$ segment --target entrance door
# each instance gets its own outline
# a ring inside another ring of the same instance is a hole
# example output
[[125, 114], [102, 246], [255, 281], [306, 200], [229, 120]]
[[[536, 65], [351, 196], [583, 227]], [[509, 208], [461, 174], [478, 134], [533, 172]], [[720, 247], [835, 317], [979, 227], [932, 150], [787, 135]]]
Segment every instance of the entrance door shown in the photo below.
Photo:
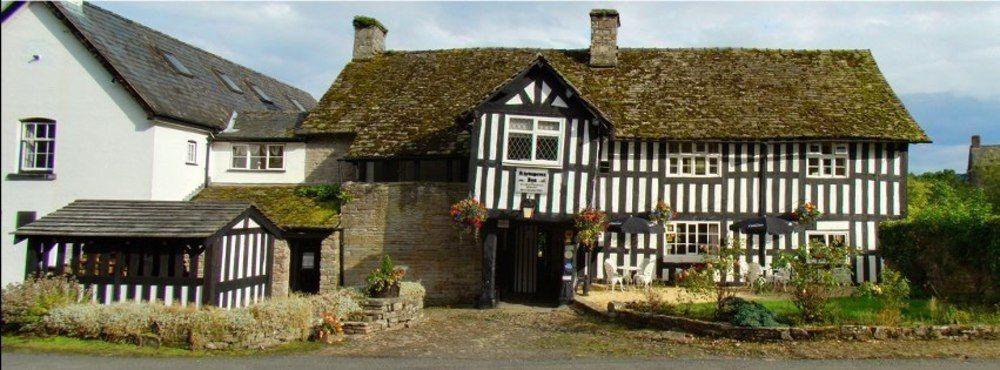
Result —
[[551, 225], [528, 223], [511, 224], [498, 249], [497, 280], [500, 292], [500, 299], [509, 301], [514, 300], [553, 303], [558, 301], [561, 278], [563, 239], [563, 228]]
[[295, 239], [289, 241], [291, 256], [289, 278], [289, 284], [291, 291], [309, 293], [318, 293], [319, 289], [319, 281], [320, 273], [319, 269], [320, 257], [320, 249], [321, 239]]

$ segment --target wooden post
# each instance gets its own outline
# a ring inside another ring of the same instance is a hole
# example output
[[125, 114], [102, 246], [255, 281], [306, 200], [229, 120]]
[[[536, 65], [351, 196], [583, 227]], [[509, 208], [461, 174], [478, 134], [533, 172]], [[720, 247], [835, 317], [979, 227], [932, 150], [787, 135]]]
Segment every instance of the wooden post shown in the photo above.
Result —
[[477, 304], [477, 308], [483, 309], [496, 307], [495, 280], [495, 273], [497, 241], [497, 237], [495, 228], [490, 227], [483, 241], [483, 260], [482, 292]]
[[592, 270], [590, 260], [591, 262], [591, 248], [586, 248], [585, 254], [584, 269], [585, 274], [584, 279], [584, 283], [582, 296], [588, 296], [590, 289], [592, 280], [591, 277], [591, 272]]

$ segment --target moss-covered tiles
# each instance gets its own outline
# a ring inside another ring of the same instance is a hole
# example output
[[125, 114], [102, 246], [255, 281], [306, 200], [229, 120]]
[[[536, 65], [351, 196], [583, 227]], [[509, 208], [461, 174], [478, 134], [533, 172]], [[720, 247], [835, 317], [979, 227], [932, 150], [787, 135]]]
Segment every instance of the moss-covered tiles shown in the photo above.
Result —
[[302, 125], [301, 133], [357, 133], [349, 155], [371, 157], [464, 153], [467, 144], [454, 119], [542, 55], [609, 120], [616, 136], [626, 138], [706, 139], [743, 140], [825, 138], [893, 140], [919, 142], [929, 140], [899, 101], [879, 70], [869, 50], [662, 49], [621, 49], [617, 68], [589, 68], [587, 50], [518, 49], [488, 48], [401, 52], [391, 51], [370, 60], [350, 62]]
[[336, 202], [332, 201], [324, 202], [296, 194], [296, 186], [212, 186], [204, 189], [194, 197], [193, 201], [239, 201], [250, 202], [256, 206], [268, 217], [279, 226], [285, 229], [294, 228], [333, 228], [339, 224], [339, 214], [336, 210]]

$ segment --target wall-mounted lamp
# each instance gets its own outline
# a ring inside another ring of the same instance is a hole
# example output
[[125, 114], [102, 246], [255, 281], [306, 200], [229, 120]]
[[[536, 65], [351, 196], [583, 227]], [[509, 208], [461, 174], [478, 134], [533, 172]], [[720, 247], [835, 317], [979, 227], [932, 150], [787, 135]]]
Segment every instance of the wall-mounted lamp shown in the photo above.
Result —
[[532, 218], [535, 210], [536, 205], [534, 199], [526, 199], [521, 203], [522, 207], [522, 215], [524, 219], [528, 219]]

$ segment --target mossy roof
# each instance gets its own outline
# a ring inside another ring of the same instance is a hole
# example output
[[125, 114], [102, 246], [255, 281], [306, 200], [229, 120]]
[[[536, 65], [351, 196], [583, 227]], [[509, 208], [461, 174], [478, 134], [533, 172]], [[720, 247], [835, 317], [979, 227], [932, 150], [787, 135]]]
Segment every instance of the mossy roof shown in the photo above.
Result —
[[282, 229], [307, 228], [333, 228], [339, 225], [339, 215], [335, 208], [335, 202], [323, 202], [307, 197], [297, 195], [295, 190], [298, 186], [211, 186], [200, 191], [192, 200], [197, 201], [239, 201], [253, 204]]
[[588, 50], [486, 48], [424, 51], [391, 51], [369, 60], [349, 62], [298, 130], [302, 134], [353, 133], [357, 135], [347, 155], [355, 157], [376, 157], [467, 153], [465, 136], [455, 120], [541, 56], [596, 107], [618, 138], [693, 140], [771, 140], [821, 138], [890, 140], [921, 142], [929, 140], [888, 85], [869, 50], [662, 49], [620, 49], [618, 66], [611, 68], [590, 68]]

